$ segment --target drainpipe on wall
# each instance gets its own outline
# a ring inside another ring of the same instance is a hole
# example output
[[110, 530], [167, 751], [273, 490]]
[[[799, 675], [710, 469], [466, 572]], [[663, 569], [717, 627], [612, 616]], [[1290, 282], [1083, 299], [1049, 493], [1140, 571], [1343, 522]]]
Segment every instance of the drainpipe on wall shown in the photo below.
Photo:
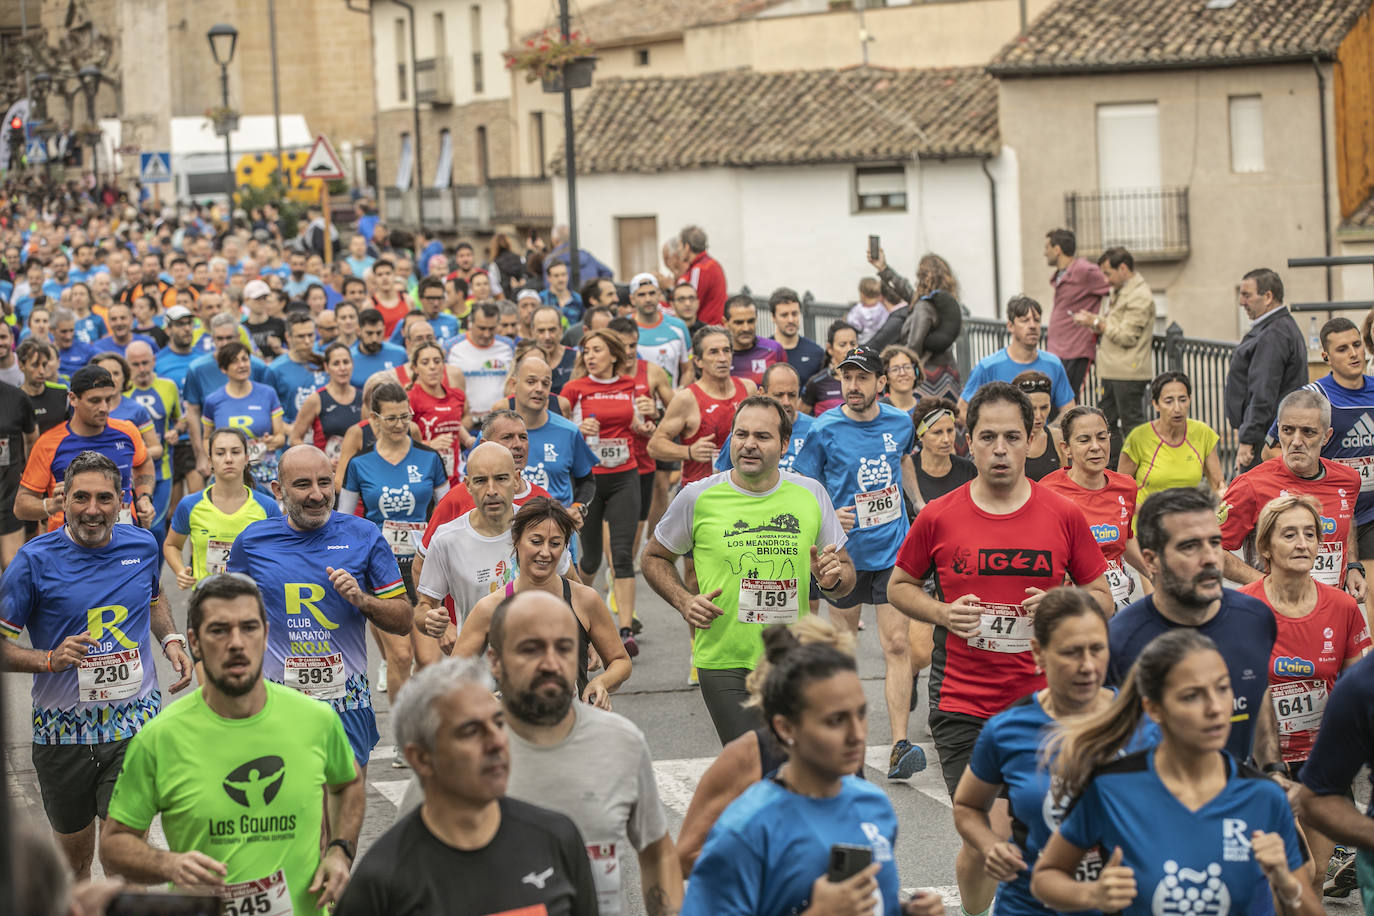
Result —
[[1019, 34], [1023, 35], [1026, 33], [1028, 24], [1027, 0], [1019, 0], [1018, 6], [1019, 8]]
[[391, 0], [408, 11], [409, 21], [410, 71], [412, 113], [413, 121], [413, 179], [416, 189], [417, 210], [416, 217], [418, 231], [423, 234], [425, 225], [423, 206], [424, 185], [423, 181], [420, 103], [418, 97], [418, 77], [416, 72], [417, 52], [415, 10], [412, 4], [403, 0]]
[[[1327, 123], [1325, 112], [1325, 79], [1318, 56], [1314, 55], [1312, 61], [1317, 81], [1321, 163], [1324, 253], [1329, 259], [1332, 255], [1332, 239], [1330, 205]], [[1326, 266], [1325, 272], [1326, 298], [1328, 302], [1333, 301], [1333, 288], [1332, 267]]]
[[988, 181], [991, 212], [991, 236], [994, 291], [994, 316], [1000, 319], [1002, 315], [1002, 297], [1000, 267], [1000, 248], [997, 191], [996, 181], [988, 167], [989, 157], [983, 157], [980, 161], [981, 168]]

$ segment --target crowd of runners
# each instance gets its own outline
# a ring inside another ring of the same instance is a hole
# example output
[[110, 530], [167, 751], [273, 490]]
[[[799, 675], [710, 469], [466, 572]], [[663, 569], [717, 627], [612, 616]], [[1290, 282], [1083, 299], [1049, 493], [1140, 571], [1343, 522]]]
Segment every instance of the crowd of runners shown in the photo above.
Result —
[[[15, 889], [49, 903], [89, 877], [97, 854], [107, 876], [216, 897], [230, 914], [628, 913], [623, 864], [633, 857], [647, 913], [942, 914], [937, 893], [904, 894], [893, 855], [900, 825], [883, 785], [938, 764], [963, 844], [953, 865], [964, 915], [1094, 911], [1138, 914], [1321, 913], [1323, 895], [1374, 889], [1374, 824], [1354, 807], [1351, 782], [1374, 754], [1374, 684], [1362, 557], [1374, 557], [1374, 378], [1365, 375], [1369, 330], [1337, 317], [1320, 329], [1328, 376], [1273, 393], [1269, 417], [1242, 416], [1269, 438], [1223, 469], [1220, 431], [1189, 417], [1194, 381], [1175, 371], [1085, 389], [1089, 357], [1055, 355], [1056, 328], [1115, 340], [1132, 286], [1129, 252], [1079, 259], [1064, 229], [1048, 234], [1056, 302], [1016, 296], [1006, 304], [1008, 346], [971, 367], [955, 364], [959, 285], [942, 258], [925, 255], [910, 283], [876, 254], [854, 311], [808, 340], [796, 291], [732, 297], [700, 227], [688, 227], [664, 249], [666, 272], [569, 288], [567, 245], [517, 254], [504, 234], [484, 253], [362, 222], [333, 261], [282, 233], [273, 213], [171, 217], [121, 207], [51, 212], [17, 190], [0, 198], [0, 626], [6, 670], [32, 674], [33, 764], [65, 878]], [[639, 664], [672, 667], [698, 689], [721, 746], [675, 838], [655, 782], [652, 747], [613, 704]], [[414, 776], [394, 825], [359, 856], [379, 691], [389, 694], [396, 767]], [[854, 646], [862, 629], [877, 630], [891, 747], [886, 770], [864, 772], [869, 723]], [[646, 638], [635, 606], [640, 575], [691, 632], [690, 659]], [[1285, 312], [1279, 276], [1256, 269], [1240, 285], [1256, 324]], [[911, 738], [923, 671], [929, 730], [937, 761]], [[21, 854], [36, 862], [52, 842], [34, 830], [14, 831]], [[158, 683], [159, 654], [176, 680]], [[167, 848], [148, 840], [156, 817]]]

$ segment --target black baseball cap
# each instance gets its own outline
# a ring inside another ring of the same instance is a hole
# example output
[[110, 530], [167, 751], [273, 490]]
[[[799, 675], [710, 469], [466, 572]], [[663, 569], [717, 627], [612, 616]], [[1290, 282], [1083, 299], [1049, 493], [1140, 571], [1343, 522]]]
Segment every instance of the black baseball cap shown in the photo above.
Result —
[[878, 353], [874, 348], [866, 346], [859, 346], [850, 350], [846, 356], [835, 369], [840, 370], [847, 366], [851, 366], [871, 373], [876, 376], [884, 374], [885, 370], [881, 359]]
[[71, 374], [69, 388], [72, 393], [78, 395], [92, 389], [107, 387], [114, 388], [113, 378], [107, 370], [100, 366], [86, 365]]

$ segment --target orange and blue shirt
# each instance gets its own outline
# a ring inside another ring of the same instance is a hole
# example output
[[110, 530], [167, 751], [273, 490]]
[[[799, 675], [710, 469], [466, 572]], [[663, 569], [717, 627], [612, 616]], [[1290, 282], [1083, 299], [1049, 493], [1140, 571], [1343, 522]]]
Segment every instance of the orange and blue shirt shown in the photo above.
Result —
[[[109, 457], [119, 469], [121, 477], [121, 503], [131, 510], [134, 501], [133, 470], [149, 461], [143, 439], [137, 427], [126, 419], [110, 418], [102, 431], [93, 436], [82, 436], [73, 431], [69, 421], [53, 427], [39, 437], [19, 481], [22, 486], [44, 496], [51, 496], [57, 482], [64, 480], [67, 467], [82, 451], [92, 450]], [[48, 520], [48, 530], [53, 531], [63, 526], [64, 514], [59, 512]]]

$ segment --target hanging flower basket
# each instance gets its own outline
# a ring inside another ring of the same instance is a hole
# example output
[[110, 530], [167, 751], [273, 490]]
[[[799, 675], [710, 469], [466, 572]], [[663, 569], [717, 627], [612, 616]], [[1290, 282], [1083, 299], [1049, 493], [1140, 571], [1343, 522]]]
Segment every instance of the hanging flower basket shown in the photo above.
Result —
[[98, 144], [101, 140], [102, 132], [99, 127], [91, 124], [87, 124], [77, 129], [76, 134], [81, 145], [88, 146], [93, 146]]
[[212, 122], [214, 132], [216, 136], [223, 137], [227, 136], [239, 127], [240, 113], [232, 108], [216, 107], [205, 110], [204, 116]]
[[591, 56], [575, 58], [560, 69], [547, 71], [541, 78], [544, 93], [562, 93], [565, 87], [569, 89], [578, 89], [591, 87], [596, 58]]
[[[528, 82], [543, 81], [546, 91], [562, 91], [564, 79], [571, 88], [584, 88], [590, 85], [594, 60], [592, 43], [578, 31], [570, 32], [566, 41], [557, 30], [545, 29], [539, 36], [526, 40], [517, 50], [505, 52], [506, 67], [514, 71], [523, 71]], [[557, 82], [558, 90], [549, 90], [551, 79]]]

